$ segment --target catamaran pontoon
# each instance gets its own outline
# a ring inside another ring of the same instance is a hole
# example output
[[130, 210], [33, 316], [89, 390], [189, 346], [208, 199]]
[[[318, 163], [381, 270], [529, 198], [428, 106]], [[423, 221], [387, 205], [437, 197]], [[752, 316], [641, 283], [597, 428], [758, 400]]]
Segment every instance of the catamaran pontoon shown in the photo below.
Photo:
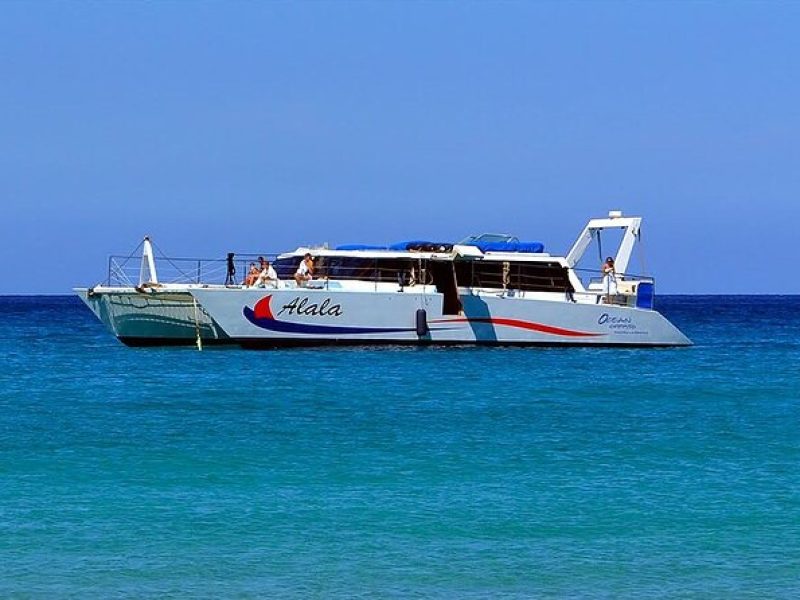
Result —
[[[157, 272], [152, 244], [149, 238], [145, 237], [142, 243], [142, 253], [137, 282], [125, 268], [130, 257], [112, 257], [109, 261], [109, 274], [107, 282], [90, 288], [76, 288], [75, 292], [109, 330], [124, 343], [131, 346], [154, 345], [189, 345], [197, 343], [230, 343], [229, 338], [197, 303], [189, 292], [193, 287], [209, 286], [201, 282], [199, 272], [195, 282], [189, 282], [191, 275], [181, 272], [180, 282], [161, 283]], [[202, 261], [197, 261], [199, 271]]]

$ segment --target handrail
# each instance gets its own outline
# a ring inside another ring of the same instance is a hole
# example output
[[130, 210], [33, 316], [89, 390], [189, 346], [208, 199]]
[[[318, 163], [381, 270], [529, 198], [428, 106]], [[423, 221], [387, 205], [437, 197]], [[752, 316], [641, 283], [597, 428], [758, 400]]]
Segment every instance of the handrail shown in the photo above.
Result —
[[[624, 281], [630, 280], [655, 282], [655, 278], [653, 276], [630, 273], [617, 273], [614, 275]], [[574, 268], [572, 270], [579, 274], [584, 273], [596, 276], [601, 278], [605, 275], [601, 269]]]
[[[160, 283], [205, 283], [218, 280], [224, 281], [227, 275], [227, 258], [204, 258], [155, 256]], [[125, 255], [110, 255], [108, 259], [106, 285], [136, 286], [138, 282], [141, 256]], [[260, 256], [274, 263], [280, 254], [272, 253], [250, 254], [235, 254], [234, 264], [236, 268], [236, 279], [242, 279], [246, 276], [250, 263], [255, 263]]]
[[[322, 279], [379, 283], [394, 283], [402, 287], [434, 283], [428, 260], [414, 257], [391, 259], [395, 266], [384, 266], [387, 260], [375, 257], [355, 258], [359, 263], [354, 266], [346, 263], [355, 257], [321, 256], [315, 260], [314, 280]], [[567, 268], [550, 267], [538, 273], [525, 272], [526, 269], [546, 268], [533, 263], [499, 262], [496, 270], [472, 269], [465, 272], [457, 269], [457, 286], [478, 289], [527, 292], [571, 292]], [[227, 275], [227, 258], [206, 258], [157, 256], [156, 260], [160, 283], [169, 284], [224, 283]], [[273, 264], [280, 280], [291, 281], [302, 257], [275, 253], [247, 254], [235, 254], [236, 279], [237, 285], [242, 283], [248, 274], [250, 264], [260, 257], [267, 258]], [[108, 262], [107, 284], [134, 287], [138, 282], [141, 256], [110, 255]], [[583, 280], [588, 273], [590, 283], [602, 282], [603, 274], [599, 269], [571, 269]], [[621, 273], [617, 275], [618, 281], [655, 282], [654, 277]], [[588, 295], [598, 295], [598, 291], [586, 289]], [[475, 266], [488, 264], [476, 262]]]

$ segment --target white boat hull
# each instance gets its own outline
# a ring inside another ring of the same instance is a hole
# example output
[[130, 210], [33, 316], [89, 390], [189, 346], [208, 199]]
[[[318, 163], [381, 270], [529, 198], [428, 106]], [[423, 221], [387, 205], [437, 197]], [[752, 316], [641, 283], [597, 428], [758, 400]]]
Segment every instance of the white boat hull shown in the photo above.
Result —
[[[268, 346], [336, 343], [439, 344], [609, 345], [622, 346], [683, 346], [691, 344], [690, 340], [657, 311], [632, 307], [570, 302], [559, 294], [538, 298], [522, 298], [491, 294], [462, 293], [460, 297], [464, 310], [458, 315], [442, 315], [443, 296], [439, 293], [407, 288], [403, 292], [312, 289], [247, 290], [241, 289], [192, 289], [191, 293], [210, 316], [233, 341], [248, 346]], [[423, 309], [428, 331], [422, 334], [417, 325], [417, 312]]]
[[171, 289], [152, 289], [141, 291], [135, 288], [105, 287], [99, 286], [91, 289], [81, 288], [75, 290], [78, 295], [97, 317], [120, 341], [130, 346], [175, 345], [195, 345], [199, 333], [204, 344], [232, 342], [224, 332], [199, 304], [195, 310], [195, 303], [187, 285]]

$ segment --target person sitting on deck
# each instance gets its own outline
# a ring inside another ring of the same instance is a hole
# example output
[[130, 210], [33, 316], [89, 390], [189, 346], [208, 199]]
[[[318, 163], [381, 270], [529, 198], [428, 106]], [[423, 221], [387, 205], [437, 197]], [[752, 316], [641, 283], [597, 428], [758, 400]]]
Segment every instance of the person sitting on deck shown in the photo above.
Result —
[[314, 266], [313, 259], [310, 253], [306, 253], [303, 259], [300, 263], [294, 277], [298, 287], [303, 287], [307, 282], [313, 278]]
[[268, 260], [262, 259], [262, 269], [255, 283], [256, 286], [261, 287], [278, 287], [278, 277], [276, 272]]
[[252, 287], [255, 283], [260, 275], [261, 271], [255, 263], [251, 262], [247, 276], [245, 278], [244, 285], [247, 287]]

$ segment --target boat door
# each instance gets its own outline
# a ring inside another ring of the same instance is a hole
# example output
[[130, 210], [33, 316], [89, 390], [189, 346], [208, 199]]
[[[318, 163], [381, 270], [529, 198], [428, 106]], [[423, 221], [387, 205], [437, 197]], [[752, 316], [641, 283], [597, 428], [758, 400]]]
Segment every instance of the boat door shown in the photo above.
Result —
[[428, 269], [437, 291], [443, 294], [443, 307], [442, 314], [447, 315], [459, 315], [463, 307], [460, 299], [458, 295], [454, 263], [451, 261], [437, 261], [433, 260], [428, 262]]

